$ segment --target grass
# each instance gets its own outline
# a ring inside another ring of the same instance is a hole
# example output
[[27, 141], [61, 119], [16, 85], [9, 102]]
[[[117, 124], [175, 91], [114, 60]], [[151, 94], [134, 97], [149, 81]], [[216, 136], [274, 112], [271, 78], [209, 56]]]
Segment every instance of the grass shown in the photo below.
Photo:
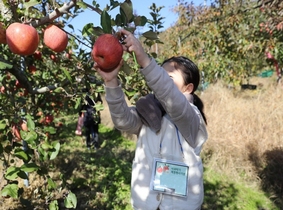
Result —
[[[100, 127], [100, 133], [101, 145], [100, 149], [94, 150], [88, 150], [85, 145], [84, 139], [80, 137], [76, 137], [70, 141], [69, 139], [64, 143], [61, 155], [68, 162], [73, 163], [72, 165], [67, 167], [64, 174], [68, 175], [68, 177], [64, 177], [68, 180], [68, 187], [78, 198], [78, 209], [130, 209], [130, 192], [131, 161], [133, 158], [135, 145], [133, 141], [125, 140], [118, 131], [101, 126]], [[55, 162], [58, 162], [57, 167], [62, 166], [61, 158]]]
[[[283, 116], [282, 104], [283, 88], [272, 85], [274, 78], [253, 81], [260, 88], [252, 91], [231, 90], [224, 87], [220, 84], [210, 85], [207, 90], [200, 95], [205, 105], [205, 111], [208, 121], [209, 138], [203, 149], [205, 199], [202, 208], [204, 210], [279, 210], [283, 207], [283, 140], [282, 136]], [[0, 209], [46, 209], [51, 200], [58, 199], [61, 209], [63, 209], [63, 200], [70, 190], [76, 195], [78, 201], [76, 209], [90, 210], [94, 209], [125, 210], [130, 209], [130, 191], [131, 165], [134, 155], [135, 141], [124, 137], [120, 132], [107, 126], [101, 125], [99, 129], [101, 142], [101, 148], [96, 150], [88, 150], [85, 146], [84, 138], [74, 135], [76, 123], [76, 115], [65, 116], [65, 125], [59, 134], [53, 140], [60, 140], [62, 147], [58, 157], [46, 165], [51, 171], [49, 175], [57, 184], [61, 184], [64, 188], [58, 188], [48, 194], [39, 194], [40, 190], [47, 188], [47, 182], [34, 174], [30, 174], [30, 186], [26, 188], [22, 200], [27, 204], [24, 208], [19, 202], [10, 198], [0, 200]]]
[[227, 210], [249, 210], [268, 209], [273, 210], [278, 209], [268, 197], [265, 193], [256, 186], [249, 185], [243, 181], [236, 181], [225, 175], [216, 173], [212, 168], [205, 168], [204, 177], [205, 196], [203, 205], [201, 210], [216, 210], [220, 209]]
[[[202, 93], [201, 98], [203, 99], [208, 120], [208, 125], [209, 139], [204, 147], [203, 155], [206, 166], [212, 168], [217, 174], [223, 174], [238, 183], [243, 182], [245, 186], [252, 187], [261, 191], [274, 203], [274, 206], [263, 208], [266, 209], [282, 209], [283, 203], [283, 139], [282, 135], [283, 127], [283, 111], [282, 107], [283, 89], [282, 85], [276, 85], [276, 76], [269, 78], [251, 78], [251, 84], [257, 85], [257, 90], [238, 90], [225, 88], [222, 84], [217, 84], [213, 85], [206, 91]], [[258, 209], [252, 207], [249, 209]]]

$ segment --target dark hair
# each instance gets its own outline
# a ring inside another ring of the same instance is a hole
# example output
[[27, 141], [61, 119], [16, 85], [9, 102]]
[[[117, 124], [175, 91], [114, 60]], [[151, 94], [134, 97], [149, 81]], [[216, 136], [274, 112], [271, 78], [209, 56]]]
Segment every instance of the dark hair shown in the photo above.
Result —
[[197, 107], [202, 115], [203, 119], [204, 119], [205, 123], [207, 123], [205, 115], [203, 111], [204, 107], [202, 100], [194, 93], [197, 89], [200, 81], [200, 75], [199, 70], [195, 63], [189, 59], [183, 56], [179, 56], [175, 57], [172, 57], [163, 61], [162, 65], [164, 65], [166, 63], [174, 63], [176, 69], [180, 69], [182, 72], [183, 77], [184, 81], [184, 84], [187, 85], [191, 82], [194, 86], [194, 88], [191, 94], [193, 95], [194, 101], [193, 99], [193, 104]]

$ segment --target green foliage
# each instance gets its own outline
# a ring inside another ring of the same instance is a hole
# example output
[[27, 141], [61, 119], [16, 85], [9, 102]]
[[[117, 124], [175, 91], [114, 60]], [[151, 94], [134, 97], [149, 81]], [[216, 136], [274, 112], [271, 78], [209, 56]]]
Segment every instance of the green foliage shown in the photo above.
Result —
[[242, 2], [234, 1], [221, 2], [217, 3], [212, 6], [196, 6], [192, 3], [190, 4], [182, 0], [177, 8], [175, 8], [179, 15], [179, 19], [176, 25], [161, 35], [164, 45], [160, 47], [163, 53], [162, 60], [173, 55], [184, 55], [196, 62], [205, 76], [206, 82], [212, 83], [221, 80], [225, 82], [230, 86], [236, 87], [242, 83], [249, 82], [249, 78], [256, 75], [270, 65], [266, 62], [265, 51], [268, 49], [279, 58], [277, 53], [279, 48], [274, 46], [281, 46], [278, 38], [282, 36], [275, 35], [276, 28], [271, 34], [270, 29], [266, 30], [262, 28], [262, 23], [265, 23], [271, 16], [264, 13], [259, 9], [257, 3], [253, 1]]
[[8, 185], [7, 185], [3, 188], [1, 192], [1, 196], [6, 197], [4, 196], [9, 196], [16, 199], [17, 197], [18, 199], [18, 185], [16, 184], [10, 184]]
[[64, 201], [65, 207], [68, 208], [73, 208], [75, 209], [77, 205], [77, 199], [75, 195], [76, 194], [73, 194], [72, 192], [68, 194]]
[[51, 201], [49, 205], [49, 210], [59, 210], [58, 201], [56, 200], [52, 201]]

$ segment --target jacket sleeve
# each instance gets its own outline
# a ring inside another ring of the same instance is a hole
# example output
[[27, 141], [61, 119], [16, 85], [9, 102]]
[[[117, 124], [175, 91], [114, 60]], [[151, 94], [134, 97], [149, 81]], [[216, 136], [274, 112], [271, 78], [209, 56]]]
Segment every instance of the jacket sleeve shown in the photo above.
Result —
[[199, 129], [201, 117], [200, 114], [195, 111], [192, 104], [188, 101], [185, 95], [179, 91], [177, 87], [169, 76], [167, 72], [152, 59], [150, 64], [145, 68], [140, 71], [145, 77], [147, 83], [159, 101], [162, 105], [166, 112], [170, 117], [188, 143], [194, 148], [197, 146], [196, 141]]
[[138, 115], [135, 107], [129, 107], [127, 103], [126, 104], [125, 96], [122, 90], [121, 85], [117, 86], [119, 87], [114, 88], [106, 87], [105, 85], [106, 96], [106, 100], [108, 104], [110, 113], [114, 126], [119, 130], [138, 135], [138, 133], [142, 125], [141, 119]]

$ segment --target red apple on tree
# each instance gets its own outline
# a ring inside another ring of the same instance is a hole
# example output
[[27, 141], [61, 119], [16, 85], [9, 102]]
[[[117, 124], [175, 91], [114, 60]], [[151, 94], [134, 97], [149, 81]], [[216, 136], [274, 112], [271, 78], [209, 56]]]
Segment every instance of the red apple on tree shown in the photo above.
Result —
[[36, 72], [36, 66], [32, 65], [31, 64], [28, 68], [29, 72], [33, 74]]
[[19, 141], [21, 140], [21, 137], [19, 127], [15, 124], [13, 124], [12, 127], [12, 133], [15, 138]]
[[41, 60], [42, 56], [42, 53], [40, 51], [36, 50], [34, 54], [35, 55], [33, 55], [36, 60]]
[[20, 124], [22, 130], [24, 131], [28, 131], [27, 123], [25, 121], [21, 121]]
[[67, 33], [55, 25], [49, 25], [44, 31], [44, 41], [45, 45], [51, 49], [56, 52], [61, 52], [65, 50], [67, 46], [68, 42], [68, 37]]
[[45, 123], [49, 124], [53, 122], [53, 118], [54, 119], [52, 115], [49, 114], [45, 116]]
[[93, 46], [92, 52], [92, 56], [94, 60], [97, 64], [100, 69], [104, 71], [109, 72], [111, 71], [118, 66], [122, 58], [123, 52], [123, 48], [117, 37], [111, 34], [104, 34], [100, 36], [99, 36], [95, 42]]
[[57, 60], [57, 58], [55, 54], [51, 54], [50, 56], [51, 60], [53, 60], [55, 63]]
[[71, 54], [66, 52], [65, 56], [66, 58], [66, 59], [70, 60], [72, 56], [71, 55]]
[[0, 91], [3, 95], [5, 92], [5, 87], [3, 86], [1, 86]]
[[14, 53], [20, 55], [30, 55], [34, 53], [38, 46], [39, 42], [39, 37], [38, 33], [35, 28], [29, 25], [20, 23], [13, 23], [7, 28], [6, 33], [6, 40], [10, 50]]
[[15, 85], [16, 89], [24, 88], [23, 87], [21, 83], [20, 85], [20, 83], [17, 79]]

